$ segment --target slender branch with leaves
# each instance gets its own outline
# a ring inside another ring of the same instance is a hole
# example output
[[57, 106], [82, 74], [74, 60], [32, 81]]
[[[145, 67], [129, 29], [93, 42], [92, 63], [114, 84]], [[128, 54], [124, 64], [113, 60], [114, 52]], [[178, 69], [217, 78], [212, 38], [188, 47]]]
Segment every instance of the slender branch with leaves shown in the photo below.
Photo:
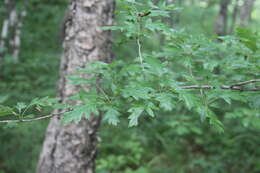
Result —
[[[102, 62], [96, 62], [88, 65], [83, 69], [79, 69], [79, 74], [85, 73], [89, 74], [90, 78], [84, 78], [79, 75], [67, 77], [76, 85], [87, 86], [92, 89], [89, 91], [82, 90], [70, 98], [80, 100], [82, 104], [74, 106], [67, 105], [64, 107], [69, 111], [64, 112], [63, 120], [66, 124], [72, 121], [78, 122], [84, 117], [88, 119], [92, 116], [99, 115], [102, 111], [104, 120], [110, 124], [117, 125], [126, 114], [129, 121], [129, 127], [135, 126], [146, 116], [153, 117], [158, 116], [162, 113], [171, 113], [178, 105], [182, 104], [189, 111], [195, 112], [199, 115], [201, 120], [206, 120], [219, 132], [223, 132], [223, 125], [215, 111], [223, 107], [223, 102], [229, 105], [234, 101], [239, 101], [248, 104], [252, 106], [251, 102], [255, 102], [253, 95], [259, 94], [260, 90], [260, 82], [259, 73], [260, 69], [259, 56], [259, 40], [257, 35], [249, 30], [244, 28], [237, 28], [236, 34], [232, 36], [220, 37], [216, 40], [208, 38], [202, 35], [196, 36], [190, 35], [184, 30], [177, 30], [172, 28], [162, 19], [169, 17], [171, 12], [178, 8], [173, 5], [167, 5], [166, 3], [154, 4], [150, 1], [145, 4], [141, 4], [133, 0], [124, 1], [125, 7], [125, 11], [121, 11], [122, 18], [121, 25], [115, 26], [104, 26], [103, 30], [111, 30], [118, 33], [127, 40], [125, 44], [134, 41], [136, 45], [132, 47], [136, 52], [137, 56], [132, 58], [127, 64], [119, 57], [113, 62], [109, 64]], [[19, 120], [5, 120], [1, 122], [22, 122], [33, 121], [56, 116], [56, 114], [49, 115], [36, 118], [27, 119], [23, 118], [27, 109], [31, 104], [26, 107], [16, 107], [19, 110], [17, 115], [22, 115]], [[14, 113], [12, 108], [2, 107], [2, 112], [6, 111], [10, 114]], [[152, 51], [144, 51], [146, 46], [153, 46]], [[163, 44], [160, 43], [160, 35], [165, 38]], [[150, 40], [157, 40], [154, 38], [158, 38], [158, 42], [153, 45]], [[25, 110], [22, 114], [21, 109]], [[97, 86], [97, 80], [100, 85]]]

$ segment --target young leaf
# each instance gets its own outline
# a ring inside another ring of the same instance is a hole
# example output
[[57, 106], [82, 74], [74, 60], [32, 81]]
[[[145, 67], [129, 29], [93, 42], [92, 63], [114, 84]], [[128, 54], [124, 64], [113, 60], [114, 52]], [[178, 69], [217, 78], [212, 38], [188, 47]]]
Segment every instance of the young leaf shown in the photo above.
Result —
[[18, 102], [20, 103], [16, 103], [18, 104], [15, 106], [19, 112], [19, 114], [22, 110], [23, 109], [27, 107], [28, 106], [24, 103], [22, 102]]

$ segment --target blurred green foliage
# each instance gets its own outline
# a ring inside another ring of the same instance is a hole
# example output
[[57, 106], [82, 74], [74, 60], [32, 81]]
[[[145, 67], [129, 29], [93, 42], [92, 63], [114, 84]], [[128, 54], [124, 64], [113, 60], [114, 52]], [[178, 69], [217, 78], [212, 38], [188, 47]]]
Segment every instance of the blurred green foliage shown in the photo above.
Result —
[[[97, 173], [170, 173], [174, 172], [181, 173], [191, 172], [196, 173], [256, 173], [260, 171], [260, 129], [259, 114], [260, 96], [253, 93], [248, 100], [252, 100], [249, 106], [240, 101], [233, 101], [231, 106], [227, 97], [217, 104], [223, 108], [214, 110], [225, 126], [225, 133], [220, 135], [206, 123], [202, 122], [196, 113], [187, 109], [180, 103], [170, 112], [159, 112], [160, 116], [153, 119], [143, 117], [139, 126], [135, 128], [128, 128], [128, 122], [123, 119], [116, 127], [103, 124], [100, 133], [100, 150], [97, 162]], [[31, 0], [28, 9], [28, 15], [25, 20], [22, 37], [22, 49], [19, 64], [13, 63], [7, 55], [5, 59], [4, 67], [1, 71], [0, 92], [0, 104], [13, 105], [19, 102], [28, 102], [36, 97], [55, 96], [55, 88], [58, 77], [59, 60], [61, 53], [61, 45], [59, 39], [60, 25], [68, 2], [60, 0], [53, 1], [49, 0]], [[0, 173], [34, 173], [39, 153], [43, 140], [47, 121], [23, 124], [13, 128], [0, 128]], [[214, 21], [217, 14], [218, 1], [203, 1], [207, 6], [200, 2], [190, 0], [178, 1], [181, 8], [173, 13], [173, 27], [177, 29], [186, 28], [185, 34], [190, 33], [196, 35], [194, 38], [185, 40], [186, 43], [195, 47], [186, 47], [185, 50], [196, 49], [196, 42], [205, 45], [215, 44], [202, 39], [204, 35], [211, 37], [213, 31]], [[130, 62], [132, 57], [137, 56], [134, 40], [126, 42], [126, 38], [115, 32], [115, 42], [114, 47], [115, 55], [126, 62]], [[154, 40], [144, 40], [144, 51], [159, 50], [164, 38], [154, 36]], [[254, 37], [246, 36], [241, 41], [250, 49], [255, 50]], [[231, 54], [230, 49], [225, 49], [230, 45], [228, 44], [218, 48], [226, 55], [230, 56], [229, 64], [235, 55]], [[119, 0], [116, 14], [118, 24], [122, 23], [124, 18], [119, 14], [120, 9], [125, 8]], [[259, 16], [253, 18], [251, 25], [255, 31], [259, 26]], [[230, 76], [238, 72], [242, 72], [245, 68], [230, 67]], [[205, 68], [210, 69], [215, 68], [221, 61], [217, 61], [214, 63], [204, 64]], [[239, 37], [243, 38], [243, 31], [238, 31]], [[0, 2], [0, 14], [4, 11], [2, 7], [2, 2]], [[232, 41], [229, 37], [223, 37], [223, 40]], [[239, 79], [240, 75], [235, 75], [235, 79]], [[197, 50], [197, 54], [205, 53]], [[175, 68], [183, 69], [179, 65]], [[238, 46], [233, 49], [240, 49]]]
[[[66, 1], [31, 0], [27, 9], [28, 14], [24, 20], [22, 31], [20, 63], [14, 63], [10, 55], [6, 55], [3, 67], [1, 70], [0, 85], [0, 102], [6, 105], [14, 105], [18, 102], [28, 102], [36, 97], [55, 96], [56, 87], [56, 83], [58, 79], [59, 65], [59, 61], [61, 53], [61, 44], [59, 39], [60, 29], [65, 9], [67, 5]], [[31, 173], [35, 172], [36, 165], [43, 140], [45, 131], [48, 121], [45, 120], [40, 122], [34, 122], [26, 124], [22, 124], [13, 128], [4, 128], [0, 125], [0, 173]], [[5, 10], [3, 7], [3, 0], [0, 3], [0, 12], [3, 14]], [[0, 27], [2, 23], [3, 15], [1, 15], [0, 18]], [[23, 3], [21, 0], [16, 3]], [[6, 117], [0, 117], [3, 119]]]

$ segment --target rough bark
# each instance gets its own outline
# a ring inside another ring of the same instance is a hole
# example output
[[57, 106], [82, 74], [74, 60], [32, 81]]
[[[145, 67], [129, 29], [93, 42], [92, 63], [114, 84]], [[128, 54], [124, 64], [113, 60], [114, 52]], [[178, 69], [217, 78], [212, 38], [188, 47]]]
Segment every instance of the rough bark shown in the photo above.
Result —
[[[58, 93], [62, 103], [67, 103], [68, 97], [78, 92], [80, 87], [72, 85], [65, 78], [66, 75], [73, 74], [77, 68], [84, 67], [85, 64], [90, 62], [99, 60], [106, 61], [110, 61], [111, 57], [111, 45], [110, 43], [111, 35], [109, 31], [103, 31], [100, 26], [112, 25], [114, 5], [114, 0], [71, 0], [68, 11], [68, 17], [65, 23], [65, 37], [63, 42], [64, 54], [62, 57], [60, 69], [60, 77]], [[37, 173], [93, 173], [95, 166], [95, 158], [97, 151], [96, 145], [97, 141], [97, 132], [101, 118], [96, 118], [92, 117], [89, 121], [84, 119], [78, 124], [72, 123], [65, 125], [61, 125], [59, 117], [55, 117], [51, 120], [47, 129], [46, 136], [38, 164]]]
[[250, 20], [251, 14], [255, 0], [244, 0], [243, 6], [241, 7], [240, 14], [240, 26], [247, 26]]
[[216, 21], [215, 28], [215, 33], [218, 35], [223, 35], [227, 34], [227, 29], [228, 13], [228, 6], [230, 2], [230, 0], [222, 0], [220, 4], [220, 8], [218, 16]]

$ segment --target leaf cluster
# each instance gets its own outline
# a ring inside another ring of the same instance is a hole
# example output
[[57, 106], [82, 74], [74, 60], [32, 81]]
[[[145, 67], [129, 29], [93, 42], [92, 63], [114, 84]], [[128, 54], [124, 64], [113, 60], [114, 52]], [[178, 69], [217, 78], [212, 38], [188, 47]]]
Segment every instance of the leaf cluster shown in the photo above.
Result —
[[[167, 6], [166, 3], [154, 4], [150, 1], [147, 5], [141, 4], [135, 1], [128, 1], [123, 4], [125, 11], [120, 12], [124, 19], [123, 25], [115, 26], [107, 26], [102, 29], [117, 31], [127, 38], [127, 40], [136, 42], [136, 51], [137, 57], [134, 57], [126, 64], [121, 57], [110, 64], [102, 62], [95, 62], [87, 65], [86, 68], [78, 70], [80, 74], [84, 73], [88, 74], [89, 78], [79, 77], [83, 75], [69, 77], [74, 85], [83, 85], [92, 89], [89, 91], [81, 91], [76, 97], [84, 104], [73, 107], [73, 110], [65, 114], [65, 122], [74, 121], [78, 122], [82, 116], [89, 118], [91, 114], [96, 115], [100, 113], [104, 113], [104, 120], [111, 124], [115, 125], [120, 121], [120, 117], [126, 116], [129, 121], [129, 127], [138, 125], [139, 120], [148, 117], [155, 117], [163, 111], [169, 113], [181, 105], [184, 105], [183, 109], [197, 113], [201, 120], [206, 120], [219, 132], [223, 132], [223, 125], [216, 112], [224, 107], [228, 107], [234, 102], [240, 102], [247, 105], [252, 97], [252, 93], [241, 92], [221, 89], [221, 85], [231, 85], [240, 81], [244, 81], [258, 78], [260, 69], [258, 52], [259, 46], [259, 38], [257, 34], [243, 28], [237, 28], [236, 35], [231, 36], [219, 37], [218, 40], [206, 38], [204, 35], [196, 36], [190, 35], [182, 30], [176, 30], [170, 27], [164, 20], [172, 10], [176, 10], [175, 6]], [[144, 51], [146, 41], [153, 40], [154, 37], [163, 38], [164, 42], [159, 49], [151, 52]], [[214, 88], [207, 90], [201, 89], [184, 89], [183, 86], [194, 85], [198, 86], [209, 85]], [[241, 87], [259, 86], [257, 83]], [[250, 105], [251, 109], [256, 109], [260, 108]], [[254, 114], [257, 118], [258, 113]]]

